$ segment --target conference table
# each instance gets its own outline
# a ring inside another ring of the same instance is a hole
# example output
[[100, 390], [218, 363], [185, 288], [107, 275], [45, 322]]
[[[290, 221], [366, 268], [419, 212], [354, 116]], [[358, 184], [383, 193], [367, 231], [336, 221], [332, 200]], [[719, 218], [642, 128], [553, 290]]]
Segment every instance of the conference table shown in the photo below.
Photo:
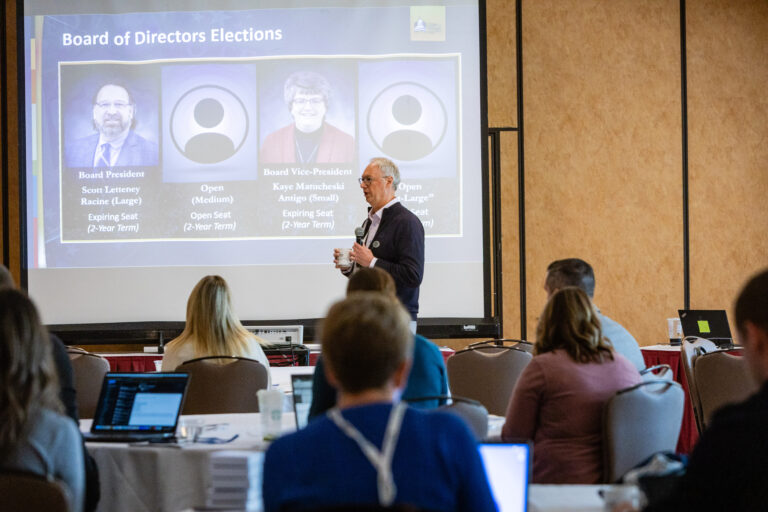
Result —
[[[87, 448], [99, 466], [101, 485], [101, 499], [97, 510], [105, 512], [174, 512], [200, 510], [213, 510], [206, 507], [212, 481], [210, 467], [215, 453], [223, 450], [256, 453], [263, 453], [269, 445], [262, 437], [260, 414], [223, 414], [183, 416], [182, 421], [196, 420], [206, 426], [203, 436], [227, 439], [238, 433], [238, 438], [227, 444], [188, 443], [184, 444], [167, 444], [87, 443]], [[612, 487], [604, 485], [531, 485], [529, 489], [530, 510], [541, 512], [597, 512], [603, 510], [603, 503], [598, 491]], [[286, 411], [282, 418], [282, 431], [286, 433], [295, 430], [295, 416]], [[251, 484], [260, 488], [261, 468], [259, 464]], [[90, 428], [90, 420], [81, 420], [81, 430], [86, 431]]]

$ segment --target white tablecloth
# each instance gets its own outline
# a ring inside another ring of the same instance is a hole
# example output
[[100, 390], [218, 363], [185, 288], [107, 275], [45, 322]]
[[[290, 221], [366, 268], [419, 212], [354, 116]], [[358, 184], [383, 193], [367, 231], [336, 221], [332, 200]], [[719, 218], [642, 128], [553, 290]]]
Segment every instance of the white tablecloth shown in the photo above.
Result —
[[[247, 450], [264, 451], [268, 445], [262, 440], [260, 414], [218, 414], [214, 415], [182, 416], [182, 418], [202, 418], [206, 425], [211, 426], [203, 435], [224, 438], [237, 434], [239, 438], [229, 444], [151, 445], [136, 446], [122, 443], [87, 443], [87, 448], [96, 461], [99, 468], [101, 484], [101, 499], [97, 510], [105, 512], [177, 512], [184, 509], [204, 506], [210, 481], [208, 471], [211, 453], [217, 450]], [[295, 431], [295, 419], [293, 413], [284, 413], [282, 422], [283, 432]], [[89, 431], [91, 420], [81, 420], [81, 430]]]

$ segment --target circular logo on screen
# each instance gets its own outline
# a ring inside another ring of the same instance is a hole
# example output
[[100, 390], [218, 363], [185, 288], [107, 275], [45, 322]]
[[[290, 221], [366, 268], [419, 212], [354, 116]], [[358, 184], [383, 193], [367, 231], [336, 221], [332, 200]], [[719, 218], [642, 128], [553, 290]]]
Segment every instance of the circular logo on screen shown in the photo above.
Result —
[[232, 91], [217, 85], [205, 85], [196, 87], [186, 92], [176, 103], [171, 114], [170, 123], [170, 133], [175, 146], [181, 154], [191, 161], [202, 164], [211, 164], [223, 161], [233, 156], [242, 146], [248, 133], [249, 119], [243, 102]]
[[417, 160], [425, 157], [434, 151], [442, 141], [447, 129], [447, 112], [443, 103], [435, 93], [423, 85], [412, 82], [399, 82], [386, 87], [375, 97], [368, 111], [367, 122], [368, 133], [375, 144], [383, 153], [394, 159], [405, 161]]

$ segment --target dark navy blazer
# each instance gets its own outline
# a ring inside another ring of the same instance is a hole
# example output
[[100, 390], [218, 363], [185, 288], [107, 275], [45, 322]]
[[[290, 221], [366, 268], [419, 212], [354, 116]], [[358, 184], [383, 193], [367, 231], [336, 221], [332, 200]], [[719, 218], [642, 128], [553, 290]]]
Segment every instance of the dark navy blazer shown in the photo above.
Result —
[[[419, 287], [423, 278], [425, 246], [425, 237], [423, 225], [419, 218], [399, 202], [382, 210], [382, 216], [380, 224], [374, 238], [368, 245], [377, 260], [375, 266], [388, 272], [394, 278], [398, 297], [415, 321], [418, 311]], [[369, 220], [365, 219], [364, 226], [367, 230]]]

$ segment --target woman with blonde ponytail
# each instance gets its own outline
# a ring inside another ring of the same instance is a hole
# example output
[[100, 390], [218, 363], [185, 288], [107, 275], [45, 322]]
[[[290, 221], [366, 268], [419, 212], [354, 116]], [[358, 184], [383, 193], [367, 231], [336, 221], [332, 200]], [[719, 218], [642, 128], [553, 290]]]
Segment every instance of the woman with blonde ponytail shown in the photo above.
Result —
[[191, 293], [187, 303], [186, 322], [184, 331], [166, 346], [162, 364], [162, 371], [172, 371], [185, 361], [205, 356], [234, 356], [254, 359], [262, 363], [269, 371], [269, 362], [262, 348], [267, 342], [246, 330], [233, 311], [230, 291], [226, 281], [219, 275], [209, 275], [200, 280]]

